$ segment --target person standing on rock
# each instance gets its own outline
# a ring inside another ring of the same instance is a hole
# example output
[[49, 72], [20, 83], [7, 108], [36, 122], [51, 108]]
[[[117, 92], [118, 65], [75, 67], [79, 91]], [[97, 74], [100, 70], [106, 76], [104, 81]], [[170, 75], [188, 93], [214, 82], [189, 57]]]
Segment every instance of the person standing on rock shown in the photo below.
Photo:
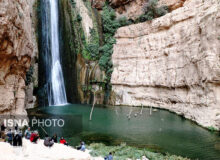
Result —
[[30, 139], [31, 135], [30, 127], [28, 127], [28, 128], [25, 132], [25, 137], [26, 139]]
[[22, 135], [23, 137], [22, 132], [23, 131], [19, 130], [18, 134], [17, 137], [18, 135], [17, 140], [17, 146], [22, 146]]
[[1, 127], [0, 138], [4, 139], [5, 137], [4, 138], [5, 132], [6, 127], [5, 126], [3, 122], [1, 125]]
[[19, 128], [17, 131], [15, 131], [13, 139], [13, 146], [22, 146], [22, 132]]
[[12, 146], [13, 138], [13, 134], [10, 128], [9, 130], [6, 135], [7, 135], [8, 139], [8, 144], [9, 142]]
[[55, 143], [59, 142], [57, 140], [57, 135], [55, 133], [53, 137], [52, 138], [52, 139], [54, 142]]
[[19, 130], [18, 129], [18, 124], [16, 124], [15, 127], [15, 131]]
[[19, 131], [17, 130], [14, 131], [13, 142], [13, 146], [17, 146], [19, 137]]

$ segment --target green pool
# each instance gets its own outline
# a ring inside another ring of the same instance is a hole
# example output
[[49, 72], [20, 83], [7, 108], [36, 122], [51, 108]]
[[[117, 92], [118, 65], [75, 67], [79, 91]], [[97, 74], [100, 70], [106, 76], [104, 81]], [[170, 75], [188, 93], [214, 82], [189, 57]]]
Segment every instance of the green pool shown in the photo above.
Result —
[[[220, 138], [219, 133], [213, 133], [199, 126], [192, 122], [174, 114], [164, 110], [155, 110], [150, 114], [150, 108], [144, 108], [141, 115], [141, 107], [132, 107], [132, 113], [131, 111], [131, 107], [95, 107], [93, 114], [92, 121], [89, 121], [89, 117], [91, 106], [89, 105], [84, 105], [70, 104], [72, 105], [60, 106], [54, 106], [39, 108], [34, 110], [30, 110], [29, 113], [40, 116], [62, 115], [64, 116], [75, 117], [64, 130], [51, 127], [49, 128], [44, 128], [44, 130], [50, 134], [57, 133], [59, 137], [67, 135], [64, 133], [70, 133], [66, 138], [70, 144], [74, 146], [78, 144], [81, 139], [87, 143], [99, 142], [108, 145], [117, 145], [123, 142], [129, 145], [139, 147], [147, 147], [155, 151], [164, 153], [169, 152], [169, 153], [193, 159], [206, 160], [220, 160]], [[43, 134], [43, 129], [39, 128], [39, 131]], [[131, 112], [130, 119], [127, 115]]]

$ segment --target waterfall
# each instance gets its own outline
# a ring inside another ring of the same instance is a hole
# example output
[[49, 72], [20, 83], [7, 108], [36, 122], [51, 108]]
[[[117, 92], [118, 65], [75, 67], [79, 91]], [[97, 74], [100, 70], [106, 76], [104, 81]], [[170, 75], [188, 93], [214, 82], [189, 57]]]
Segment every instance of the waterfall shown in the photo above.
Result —
[[42, 15], [42, 45], [43, 55], [45, 56], [44, 60], [46, 76], [48, 100], [49, 105], [62, 105], [67, 103], [66, 92], [65, 90], [63, 74], [60, 59], [59, 37], [59, 31], [58, 27], [59, 23], [58, 18], [59, 14], [58, 13], [58, 0], [42, 0], [42, 4], [41, 6], [43, 7], [41, 17]]

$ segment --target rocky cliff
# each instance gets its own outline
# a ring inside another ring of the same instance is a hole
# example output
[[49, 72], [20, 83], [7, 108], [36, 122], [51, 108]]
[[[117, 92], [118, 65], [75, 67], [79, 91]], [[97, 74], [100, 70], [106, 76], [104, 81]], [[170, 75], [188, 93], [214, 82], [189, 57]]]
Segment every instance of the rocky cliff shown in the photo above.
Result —
[[[92, 0], [92, 3], [91, 3], [93, 7], [99, 9], [97, 10], [101, 10], [105, 4], [106, 1], [110, 4], [111, 7], [115, 9], [116, 12], [118, 17], [127, 17], [129, 19], [135, 19], [142, 14], [143, 14], [143, 6], [146, 1], [146, 0]], [[173, 4], [175, 2], [169, 2], [169, 4]], [[163, 1], [161, 4], [168, 3]], [[179, 1], [177, 0], [171, 0], [174, 1]]]
[[[91, 3], [93, 7], [99, 9], [97, 10], [101, 10], [104, 5], [106, 1], [109, 3], [112, 8], [114, 8], [117, 14], [117, 17], [127, 17], [128, 19], [132, 19], [134, 20], [140, 16], [142, 13], [143, 15], [143, 8], [144, 4], [148, 3], [150, 1], [148, 0], [92, 0], [92, 3]], [[174, 10], [182, 6], [183, 4], [186, 0], [158, 0], [158, 5], [160, 6], [164, 5], [168, 7], [170, 11]]]
[[30, 13], [31, 11], [28, 0], [1, 0], [0, 3], [0, 113], [9, 114], [9, 113], [24, 114], [26, 113], [25, 108], [25, 85], [26, 73], [29, 69], [34, 53], [33, 37], [31, 17]]
[[220, 129], [220, 37], [220, 5], [218, 0], [211, 0], [207, 1], [201, 0], [186, 0], [179, 8], [164, 16], [152, 21], [120, 28], [115, 36], [117, 41], [114, 47], [113, 59], [114, 69], [111, 80], [113, 87], [113, 91], [116, 95], [116, 105], [133, 105], [138, 106], [143, 105], [164, 108], [174, 112], [194, 121], [205, 127], [212, 126]]
[[[92, 103], [94, 94], [92, 90], [98, 90], [101, 82], [104, 81], [104, 73], [100, 69], [97, 61], [96, 61], [89, 56], [89, 52], [87, 50], [89, 44], [94, 44], [94, 37], [97, 38], [96, 43], [101, 43], [100, 37], [101, 32], [99, 28], [102, 28], [100, 15], [97, 10], [91, 7], [91, 1], [75, 0], [74, 2], [70, 0], [59, 0], [60, 12], [60, 34], [62, 38], [60, 39], [62, 51], [62, 63], [67, 65], [63, 65], [63, 70], [66, 87], [67, 98], [69, 103]], [[104, 91], [99, 99], [96, 103], [103, 103]], [[91, 30], [93, 30], [95, 34], [91, 34]]]

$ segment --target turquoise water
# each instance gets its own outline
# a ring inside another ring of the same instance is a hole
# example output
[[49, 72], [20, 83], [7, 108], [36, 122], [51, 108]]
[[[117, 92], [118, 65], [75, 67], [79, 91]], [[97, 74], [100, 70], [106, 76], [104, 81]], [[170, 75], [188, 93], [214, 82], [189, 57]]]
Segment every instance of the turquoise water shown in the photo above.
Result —
[[78, 144], [80, 140], [84, 140], [87, 144], [95, 142], [105, 143], [107, 145], [117, 145], [123, 142], [127, 143], [129, 145], [139, 147], [148, 147], [155, 151], [158, 151], [164, 153], [168, 152], [168, 153], [190, 158], [192, 159], [209, 160], [220, 160], [220, 138], [219, 133], [212, 133], [190, 121], [164, 110], [157, 110], [150, 115], [150, 108], [144, 108], [142, 113], [140, 116], [141, 108], [133, 106], [130, 120], [127, 115], [128, 115], [131, 109], [130, 107], [95, 107], [93, 115], [92, 121], [89, 121], [89, 117], [91, 106], [87, 105], [68, 105], [66, 106], [55, 106], [42, 108], [38, 109], [39, 116], [51, 114], [52, 115], [64, 115], [74, 117], [79, 117], [71, 121], [71, 124], [68, 124], [68, 127], [63, 130], [51, 128], [45, 128], [45, 130], [51, 134], [56, 132], [60, 136], [65, 136], [65, 133], [70, 133], [70, 135], [66, 136], [69, 143], [74, 146]]

